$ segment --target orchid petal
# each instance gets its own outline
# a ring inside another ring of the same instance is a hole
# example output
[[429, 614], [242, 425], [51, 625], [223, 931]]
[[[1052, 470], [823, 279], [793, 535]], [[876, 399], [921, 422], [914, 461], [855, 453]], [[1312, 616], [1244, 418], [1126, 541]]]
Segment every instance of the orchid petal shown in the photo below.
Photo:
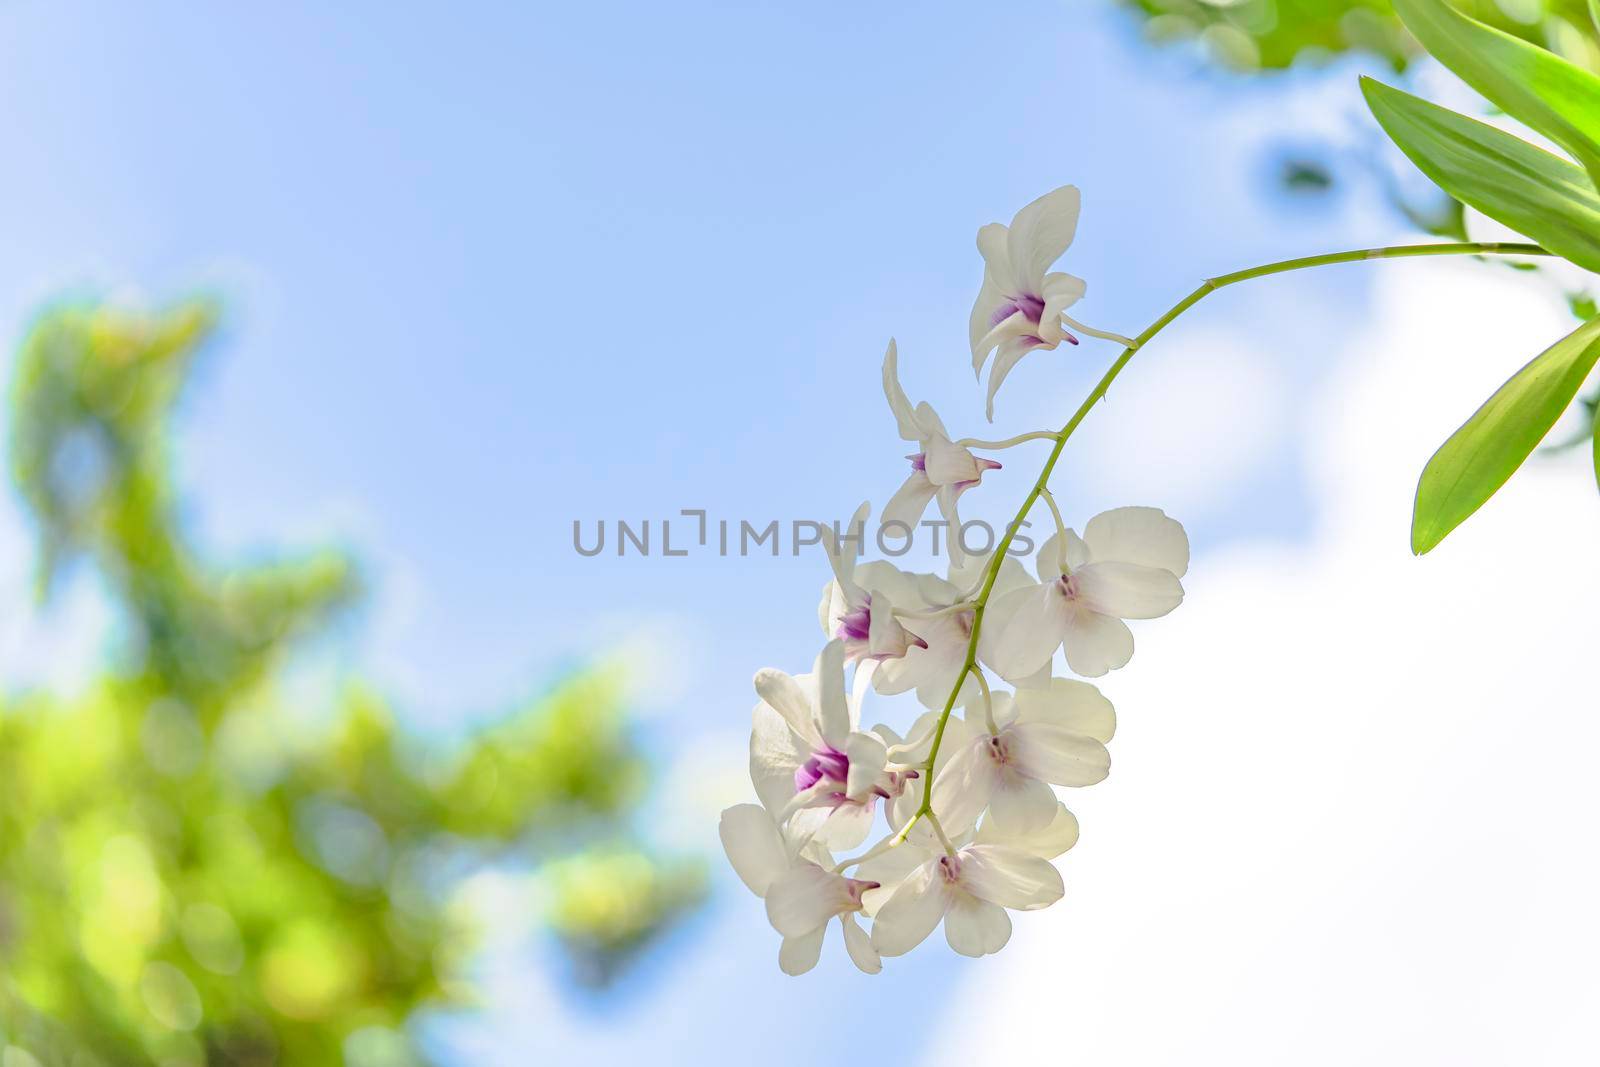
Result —
[[817, 657], [814, 673], [818, 687], [818, 723], [822, 740], [838, 749], [846, 740], [852, 728], [845, 692], [843, 664], [844, 660], [843, 642], [836, 639], [827, 643]]
[[961, 851], [959, 884], [974, 896], [1013, 910], [1036, 910], [1052, 904], [1063, 895], [1064, 889], [1059, 872], [1047, 861], [1016, 848], [1003, 845], [972, 845]]
[[852, 905], [847, 883], [843, 876], [825, 870], [813, 863], [803, 861], [776, 878], [767, 889], [766, 900], [768, 918], [777, 931], [787, 937], [801, 936], [825, 924], [830, 918]]
[[1041, 314], [1041, 325], [1048, 324], [1055, 330], [1060, 331], [1060, 316], [1069, 307], [1076, 303], [1086, 293], [1086, 281], [1069, 274], [1058, 272], [1045, 275], [1040, 294], [1045, 304]]
[[[836, 535], [831, 526], [820, 524], [819, 536], [836, 578], [847, 600], [855, 607], [862, 601], [862, 592], [854, 578], [855, 568], [865, 534], [865, 523], [870, 511], [870, 502], [864, 501], [856, 510], [845, 528], [843, 535]], [[848, 551], [844, 548], [847, 539], [855, 546]]]
[[1060, 646], [1076, 612], [1055, 583], [1023, 587], [991, 600], [985, 625], [980, 633], [979, 652], [984, 662], [1009, 681], [1027, 677], [1048, 665], [1056, 648]]
[[909, 441], [920, 441], [921, 434], [912, 406], [898, 380], [897, 365], [897, 344], [891, 338], [884, 358], [882, 370], [883, 387], [891, 410], [895, 418], [900, 438]]
[[1019, 833], [997, 824], [991, 819], [986, 819], [976, 834], [975, 841], [979, 844], [998, 844], [1007, 845], [1047, 860], [1053, 859], [1071, 849], [1079, 839], [1079, 824], [1073, 813], [1058, 801], [1051, 821], [1044, 828], [1024, 833]]
[[911, 537], [928, 508], [928, 503], [939, 490], [922, 470], [912, 470], [911, 474], [885, 505], [878, 521], [884, 530], [896, 525], [892, 533], [899, 534], [899, 526], [903, 526], [906, 531], [902, 536]]
[[731, 865], [747, 887], [758, 896], [765, 896], [774, 882], [790, 869], [790, 859], [781, 835], [770, 813], [763, 808], [753, 804], [740, 804], [722, 811], [719, 827], [719, 835]]
[[985, 261], [986, 281], [992, 281], [994, 288], [1007, 299], [1019, 294], [1019, 280], [1014, 275], [1009, 247], [1010, 240], [1008, 228], [1000, 223], [991, 223], [980, 227], [977, 236], [977, 247]]
[[975, 958], [997, 952], [1005, 946], [1012, 934], [1012, 921], [1004, 908], [965, 893], [956, 894], [946, 915], [944, 924], [947, 943], [953, 950], [962, 955]]
[[1120, 507], [1097, 515], [1085, 526], [1084, 537], [1096, 560], [1114, 560], [1167, 570], [1180, 579], [1185, 575], [1189, 564], [1190, 546], [1183, 526], [1156, 507]]
[[868, 974], [878, 974], [882, 968], [881, 959], [878, 953], [873, 947], [870, 936], [857, 922], [854, 914], [845, 914], [840, 916], [847, 951], [851, 959], [862, 972]]
[[1128, 562], [1097, 560], [1078, 569], [1074, 574], [1079, 602], [1090, 610], [1124, 619], [1148, 619], [1164, 616], [1176, 608], [1183, 599], [1182, 585], [1172, 571]]
[[923, 941], [941, 921], [949, 904], [951, 895], [943, 875], [939, 856], [927, 861], [903, 881], [880, 907], [875, 915], [871, 939], [874, 947], [882, 956], [898, 956], [910, 951]]
[[992, 343], [984, 347], [983, 342], [994, 325], [993, 316], [1008, 303], [1008, 296], [996, 284], [991, 272], [986, 269], [981, 287], [969, 318], [969, 335], [974, 373], [981, 373], [982, 367], [993, 347]]
[[1121, 619], [1084, 609], [1071, 612], [1063, 638], [1067, 662], [1073, 672], [1084, 677], [1100, 677], [1112, 670], [1125, 666], [1131, 658], [1134, 646], [1132, 633]]
[[849, 797], [859, 798], [867, 794], [883, 774], [887, 758], [886, 748], [880, 739], [869, 733], [854, 732], [850, 734], [843, 748], [849, 762], [846, 792]]
[[947, 833], [958, 834], [971, 828], [989, 804], [991, 797], [999, 782], [1000, 769], [988, 753], [987, 737], [980, 736], [960, 748], [935, 778], [933, 790], [933, 805]]
[[796, 793], [795, 772], [811, 755], [811, 748], [800, 739], [781, 716], [765, 703], [756, 705], [752, 717], [752, 730], [749, 746], [749, 769], [758, 798], [769, 811], [781, 811]]
[[793, 976], [805, 974], [815, 967], [819, 960], [826, 927], [825, 925], [798, 937], [785, 937], [780, 948], [779, 960], [780, 968], [784, 973]]
[[813, 701], [795, 677], [774, 668], [763, 668], [756, 673], [754, 680], [755, 687], [764, 704], [776, 711], [801, 738], [813, 744], [821, 740], [816, 721]]
[[1042, 342], [1033, 337], [1018, 337], [1007, 341], [1000, 345], [990, 372], [986, 396], [986, 414], [988, 421], [993, 422], [994, 399], [1001, 385], [1011, 370], [1028, 352], [1043, 346]]
[[990, 797], [988, 821], [992, 821], [1006, 831], [1017, 834], [1029, 834], [1045, 829], [1053, 818], [1058, 800], [1049, 785], [1035, 777], [1024, 777], [1020, 774], [1003, 776]]
[[1072, 679], [1052, 679], [1048, 687], [1041, 690], [1019, 691], [1015, 699], [1018, 721], [1056, 723], [1105, 743], [1113, 738], [1116, 723], [1114, 706], [1093, 684]]
[[830, 809], [813, 809], [827, 812], [815, 834], [815, 840], [831, 850], [844, 851], [858, 847], [865, 841], [871, 831], [874, 819], [875, 803], [871, 801], [865, 802], [848, 801], [838, 803]]
[[1077, 187], [1068, 185], [1058, 188], [1033, 201], [1017, 212], [1009, 229], [1007, 246], [1013, 279], [1037, 296], [1041, 296], [1046, 272], [1073, 242], [1081, 208], [1081, 195]]
[[1035, 722], [1019, 722], [1008, 730], [1015, 742], [1012, 757], [1019, 771], [1027, 776], [1061, 786], [1088, 786], [1103, 780], [1109, 774], [1110, 754], [1100, 741], [1055, 723]]

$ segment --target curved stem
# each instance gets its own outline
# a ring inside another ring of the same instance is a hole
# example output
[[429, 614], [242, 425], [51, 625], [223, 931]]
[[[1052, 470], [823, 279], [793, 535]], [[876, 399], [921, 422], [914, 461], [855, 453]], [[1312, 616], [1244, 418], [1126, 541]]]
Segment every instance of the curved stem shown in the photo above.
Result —
[[928, 780], [920, 805], [897, 837], [901, 840], [920, 816], [934, 817], [931, 806], [933, 770], [949, 718], [968, 672], [975, 666], [984, 613], [998, 573], [1015, 534], [1040, 496], [1046, 492], [1048, 481], [1068, 439], [1140, 349], [1178, 317], [1213, 291], [1245, 281], [1314, 267], [1359, 261], [1447, 255], [1501, 255], [1546, 256], [1554, 254], [1535, 244], [1508, 242], [1455, 242], [1434, 244], [1389, 246], [1345, 251], [1274, 262], [1208, 279], [1138, 334], [1108, 369], [1061, 430], [1039, 476], [996, 548], [986, 568], [984, 581], [974, 601], [974, 614], [964, 664], [937, 722], [925, 767]]
[[985, 720], [989, 733], [993, 735], [999, 732], [993, 715], [992, 694], [981, 667], [974, 663], [970, 669], [971, 673], [978, 683], [982, 696]]
[[1132, 343], [1131, 339], [1113, 332], [1100, 330], [1079, 322], [1062, 313], [1061, 318], [1069, 327], [1084, 335], [1115, 342], [1126, 347]]
[[1061, 574], [1069, 576], [1072, 572], [1067, 560], [1067, 530], [1060, 510], [1050, 490], [1046, 486], [1040, 494], [1051, 512], [1057, 533], [1057, 561]]
[[920, 813], [926, 815], [947, 855], [954, 857], [956, 854], [956, 850], [936, 816], [930, 809]]
[[971, 449], [975, 448], [985, 450], [1002, 450], [1024, 443], [1036, 440], [1054, 440], [1060, 431], [1040, 430], [997, 441], [990, 441], [972, 438], [964, 438], [954, 442], [955, 446]]

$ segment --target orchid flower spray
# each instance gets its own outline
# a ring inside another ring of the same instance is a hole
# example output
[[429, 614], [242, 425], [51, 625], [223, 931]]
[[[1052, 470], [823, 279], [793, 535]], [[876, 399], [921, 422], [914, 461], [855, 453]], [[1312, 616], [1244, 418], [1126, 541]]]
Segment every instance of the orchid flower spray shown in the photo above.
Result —
[[[721, 837], [730, 862], [746, 886], [765, 902], [768, 920], [780, 936], [779, 964], [787, 974], [805, 973], [818, 962], [828, 926], [837, 918], [847, 954], [863, 972], [878, 973], [884, 958], [908, 953], [941, 924], [953, 950], [974, 957], [998, 951], [1012, 936], [1012, 915], [1049, 906], [1064, 894], [1054, 861], [1076, 843], [1079, 824], [1057, 794], [1105, 779], [1115, 718], [1111, 702], [1090, 682], [1055, 675], [1059, 651], [1073, 673], [1094, 678], [1127, 664], [1133, 651], [1127, 620], [1155, 619], [1179, 605], [1189, 552], [1183, 527], [1154, 507], [1122, 508], [1090, 519], [1081, 538], [1063, 525], [1040, 547], [1034, 574], [1007, 552], [1023, 511], [1002, 541], [981, 555], [964, 551], [958, 504], [1002, 464], [986, 454], [1036, 440], [1064, 442], [1065, 432], [1043, 430], [996, 443], [954, 437], [929, 403], [912, 403], [901, 383], [898, 347], [890, 340], [882, 364], [882, 384], [894, 433], [911, 447], [908, 472], [882, 508], [880, 527], [910, 530], [933, 504], [948, 526], [948, 568], [941, 574], [906, 572], [888, 560], [859, 560], [871, 503], [856, 508], [844, 537], [835, 529], [821, 533], [827, 574], [817, 611], [824, 644], [809, 674], [793, 675], [771, 668], [757, 672], [749, 768], [758, 804], [740, 804], [723, 812]], [[1069, 185], [1024, 206], [1008, 225], [988, 224], [977, 235], [984, 271], [969, 330], [974, 370], [991, 364], [984, 408], [992, 418], [996, 393], [1022, 355], [1090, 338], [1119, 338], [1068, 319], [1065, 311], [1085, 294], [1081, 279], [1049, 269], [1073, 241], [1080, 204], [1079, 191]], [[904, 735], [889, 725], [862, 726], [865, 701], [913, 694], [917, 713]], [[865, 849], [840, 861], [836, 852]]]
[[[954, 436], [928, 402], [913, 403], [902, 384], [898, 346], [890, 339], [880, 369], [891, 429], [904, 449], [899, 483], [881, 508], [879, 533], [909, 531], [933, 505], [947, 526], [947, 565], [937, 574], [905, 570], [889, 560], [860, 560], [871, 503], [862, 503], [850, 520], [851, 537], [823, 532], [822, 595], [817, 611], [823, 647], [808, 675], [763, 668], [757, 675], [749, 768], [758, 802], [724, 811], [721, 837], [734, 871], [759, 898], [780, 938], [779, 965], [793, 975], [817, 965], [828, 927], [837, 919], [850, 960], [869, 974], [921, 944], [940, 926], [951, 949], [973, 958], [999, 951], [1012, 937], [1014, 916], [1053, 905], [1065, 890], [1056, 862], [1078, 841], [1079, 825], [1063, 797], [1107, 778], [1117, 712], [1095, 682], [1130, 665], [1137, 627], [1153, 624], [1183, 604], [1191, 547], [1184, 526], [1159, 508], [1142, 503], [1112, 508], [1071, 527], [1048, 483], [1072, 434], [1139, 350], [1170, 323], [1213, 291], [1250, 279], [1336, 263], [1428, 255], [1548, 255], [1537, 245], [1458, 242], [1355, 250], [1277, 262], [1209, 279], [1133, 338], [1088, 326], [1068, 316], [1088, 291], [1082, 278], [1054, 269], [1075, 238], [1082, 199], [1078, 188], [1065, 185], [1023, 206], [1008, 224], [985, 224], [976, 237], [983, 272], [968, 323], [971, 366], [979, 376], [988, 367], [983, 414], [992, 422], [997, 394], [1024, 356], [1038, 352], [1079, 360], [1093, 355], [1086, 339], [1114, 342], [1121, 351], [1064, 425], [993, 441]], [[1048, 446], [1041, 472], [1000, 536], [978, 553], [964, 544], [959, 508], [980, 507], [987, 473], [1002, 466], [991, 454], [1036, 442]], [[1027, 567], [1015, 539], [1042, 501], [1051, 528]], [[869, 705], [898, 699], [906, 706], [903, 725], [863, 725]]]

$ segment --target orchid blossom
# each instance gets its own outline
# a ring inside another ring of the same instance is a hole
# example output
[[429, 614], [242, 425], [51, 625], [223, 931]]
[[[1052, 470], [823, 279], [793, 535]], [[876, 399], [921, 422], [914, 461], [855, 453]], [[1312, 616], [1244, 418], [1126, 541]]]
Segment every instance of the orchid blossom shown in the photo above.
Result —
[[1083, 539], [1067, 528], [1045, 541], [1037, 555], [1037, 572], [1042, 582], [1007, 592], [993, 602], [990, 622], [981, 635], [978, 654], [1002, 677], [1012, 681], [1030, 676], [1048, 663], [1056, 649], [1064, 646], [1068, 665], [1079, 676], [1098, 677], [1128, 664], [1133, 652], [1133, 635], [1123, 619], [1152, 619], [1168, 614], [1180, 604], [1184, 594], [1180, 579], [1188, 568], [1189, 544], [1182, 526], [1154, 507], [1125, 507], [1099, 514], [1086, 525]]
[[985, 262], [984, 280], [970, 316], [969, 331], [974, 372], [980, 373], [991, 352], [996, 353], [987, 387], [986, 414], [992, 422], [995, 395], [1015, 364], [1031, 350], [1056, 348], [1063, 341], [1076, 345], [1079, 339], [1065, 328], [1064, 311], [1085, 294], [1086, 282], [1065, 272], [1049, 272], [1050, 266], [1066, 252], [1075, 235], [1082, 200], [1078, 188], [1066, 185], [1040, 197], [1018, 211], [1009, 227], [995, 222], [980, 228], [976, 242]]
[[884, 525], [899, 524], [909, 532], [918, 525], [930, 500], [937, 499], [940, 512], [946, 523], [950, 558], [958, 561], [965, 555], [961, 542], [961, 524], [956, 504], [961, 493], [979, 484], [984, 471], [1001, 468], [1000, 462], [974, 456], [970, 449], [953, 443], [935, 410], [925, 401], [913, 408], [898, 379], [896, 342], [891, 338], [883, 362], [883, 387], [901, 439], [916, 443], [919, 451], [909, 456], [912, 472], [883, 509], [881, 520]]
[[882, 580], [898, 573], [890, 564], [857, 571], [855, 551], [845, 551], [845, 542], [863, 539], [870, 505], [864, 501], [853, 515], [845, 538], [837, 537], [831, 529], [823, 528], [820, 533], [834, 576], [825, 586], [819, 608], [819, 619], [826, 634], [842, 641], [846, 659], [852, 663], [862, 660], [880, 661], [904, 656], [910, 648], [924, 644], [920, 638], [906, 630], [896, 618], [889, 588], [895, 582]]
[[877, 801], [900, 792], [911, 773], [889, 769], [887, 746], [877, 734], [858, 731], [860, 694], [845, 694], [843, 643], [835, 639], [824, 647], [811, 674], [796, 677], [768, 668], [757, 673], [754, 684], [762, 701], [754, 708], [749, 769], [759, 798], [767, 809], [801, 838], [815, 839], [827, 848], [850, 848], [859, 845], [869, 833]]
[[881, 970], [881, 961], [865, 931], [856, 923], [855, 914], [861, 911], [864, 892], [878, 888], [878, 883], [845, 877], [832, 870], [833, 858], [813, 842], [796, 851], [785, 838], [767, 810], [752, 804], [740, 804], [723, 811], [718, 832], [731, 865], [748, 888], [765, 901], [769, 920], [783, 937], [779, 958], [782, 971], [793, 976], [805, 973], [817, 964], [828, 921], [838, 917], [849, 956], [863, 972], [874, 974]]
[[[825, 643], [810, 673], [793, 676], [771, 667], [756, 673], [749, 768], [759, 802], [725, 809], [719, 833], [739, 879], [765, 901], [769, 921], [783, 938], [778, 960], [785, 973], [802, 974], [816, 966], [827, 926], [838, 918], [851, 959], [868, 974], [915, 947], [942, 923], [949, 946], [966, 956], [997, 952], [1012, 936], [1011, 912], [1044, 908], [1063, 896], [1063, 881], [1053, 862], [1078, 841], [1079, 822], [1057, 797], [1057, 789], [1092, 785], [1107, 777], [1116, 716], [1110, 701], [1086, 681], [1053, 677], [1056, 650], [1064, 646], [1071, 670], [1092, 677], [1128, 663], [1133, 642], [1124, 620], [1165, 615], [1181, 601], [1189, 547], [1183, 528], [1156, 508], [1121, 508], [1092, 518], [1080, 538], [1065, 526], [1046, 482], [1066, 440], [1103, 388], [1061, 430], [1035, 430], [1001, 440], [953, 439], [931, 404], [912, 404], [900, 382], [897, 344], [891, 339], [882, 364], [882, 386], [900, 437], [914, 446], [910, 474], [884, 507], [882, 522], [909, 538], [935, 500], [948, 529], [949, 559], [944, 575], [904, 569], [887, 560], [859, 561], [871, 505], [858, 507], [846, 531], [819, 526], [831, 571], [816, 612]], [[1071, 321], [1064, 311], [1084, 293], [1083, 281], [1049, 269], [1072, 241], [1078, 214], [1078, 191], [1069, 185], [1018, 211], [1010, 226], [986, 225], [978, 235], [986, 272], [969, 331], [975, 371], [993, 356], [986, 407], [1016, 362], [1029, 350], [1078, 341], [1069, 331], [1136, 344]], [[964, 551], [958, 505], [999, 463], [973, 453], [1049, 441], [1045, 470], [999, 541], [975, 556]], [[864, 701], [909, 694], [924, 708], [904, 736], [887, 724], [861, 727]], [[1057, 531], [1038, 548], [1035, 578], [1018, 558], [1033, 547], [1020, 533], [1040, 500], [1050, 507]], [[833, 852], [866, 846], [864, 852], [836, 863]], [[887, 831], [868, 847], [877, 825]]]
[[942, 853], [908, 842], [901, 848], [921, 851], [926, 858], [875, 909], [871, 942], [880, 956], [899, 956], [915, 948], [943, 921], [947, 943], [959, 954], [976, 957], [999, 951], [1009, 940], [1013, 926], [1007, 910], [1029, 911], [1044, 908], [1062, 897], [1064, 889], [1060, 874], [1048, 860], [1012, 845], [971, 843], [951, 852]]
[[[904, 575], [902, 571], [896, 599], [910, 613], [904, 622], [921, 643], [908, 649], [903, 657], [882, 661], [872, 676], [873, 689], [881, 695], [893, 695], [914, 689], [918, 698], [927, 708], [940, 708], [964, 671], [966, 653], [975, 615], [965, 592], [982, 579], [985, 560], [970, 558], [950, 564], [947, 581], [934, 575]], [[1024, 565], [1009, 556], [1002, 561], [993, 593], [997, 594], [1033, 585]], [[969, 677], [964, 683], [958, 704], [965, 704], [977, 694]], [[1048, 681], [1048, 670], [1017, 684], [1036, 686]], [[879, 582], [890, 582], [889, 576], [874, 571]], [[876, 562], [863, 565], [862, 571], [879, 566]]]
[[1067, 679], [1054, 679], [1048, 689], [995, 694], [985, 728], [974, 722], [970, 708], [966, 717], [970, 738], [934, 779], [933, 800], [946, 829], [953, 832], [973, 826], [987, 807], [991, 821], [999, 828], [1024, 834], [1043, 829], [1052, 819], [1058, 802], [1050, 785], [1080, 787], [1098, 783], [1109, 774], [1110, 758], [1105, 746], [1114, 732], [1115, 718], [1111, 703], [1091, 684]]

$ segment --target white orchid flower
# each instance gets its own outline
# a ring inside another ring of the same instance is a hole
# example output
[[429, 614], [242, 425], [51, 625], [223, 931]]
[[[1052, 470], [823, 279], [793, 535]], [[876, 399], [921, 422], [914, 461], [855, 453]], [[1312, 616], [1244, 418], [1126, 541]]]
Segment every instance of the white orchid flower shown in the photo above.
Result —
[[848, 954], [861, 970], [872, 975], [881, 971], [881, 961], [866, 932], [858, 924], [854, 915], [862, 910], [863, 894], [879, 887], [875, 882], [845, 877], [833, 871], [832, 857], [813, 842], [798, 851], [784, 837], [768, 811], [758, 805], [742, 804], [724, 810], [718, 830], [726, 853], [737, 874], [750, 890], [765, 900], [769, 920], [783, 937], [779, 958], [781, 970], [790, 975], [804, 974], [817, 964], [828, 921], [839, 918]]
[[937, 498], [940, 512], [947, 525], [947, 540], [952, 561], [963, 557], [957, 501], [962, 492], [979, 484], [984, 471], [1001, 468], [1000, 462], [975, 456], [969, 449], [953, 442], [936, 412], [926, 401], [913, 407], [898, 380], [896, 342], [890, 339], [883, 365], [883, 387], [901, 439], [916, 443], [919, 451], [907, 457], [913, 465], [911, 475], [885, 506], [881, 518], [882, 524], [899, 523], [909, 532], [919, 524], [930, 500]]
[[[969, 328], [974, 371], [980, 373], [991, 351], [996, 352], [987, 387], [987, 415], [992, 422], [994, 396], [1013, 367], [1028, 352], [1038, 348], [1053, 349], [1063, 341], [1077, 345], [1078, 339], [1066, 330], [1064, 311], [1084, 295], [1086, 282], [1063, 272], [1046, 272], [1073, 242], [1080, 209], [1080, 192], [1075, 186], [1064, 186], [1033, 201], [1018, 212], [1009, 227], [994, 222], [979, 229], [977, 242], [986, 264], [982, 287], [972, 310]], [[1082, 332], [1090, 332], [1079, 324], [1071, 323]]]
[[1115, 715], [1111, 703], [1090, 683], [1054, 678], [1047, 689], [994, 694], [992, 700], [993, 730], [967, 710], [969, 739], [934, 779], [933, 804], [947, 832], [959, 833], [975, 825], [986, 809], [989, 823], [1002, 833], [1030, 834], [1047, 828], [1060, 805], [1050, 785], [1079, 787], [1095, 784], [1107, 776], [1111, 760], [1105, 746], [1115, 730]]
[[[929, 859], [942, 853], [942, 849], [926, 826], [917, 826], [906, 842], [869, 857], [857, 868], [857, 878], [875, 883], [876, 888], [863, 892], [863, 912], [873, 917], [900, 885]], [[1007, 846], [1048, 861], [1058, 857], [1074, 847], [1079, 838], [1079, 824], [1072, 812], [1057, 800], [1053, 816], [1042, 826], [1026, 831], [999, 828], [992, 818], [983, 820], [972, 840], [973, 844]], [[965, 836], [957, 835], [958, 842]]]
[[881, 900], [870, 902], [873, 913], [872, 945], [881, 956], [899, 956], [918, 946], [943, 920], [948, 945], [962, 955], [976, 957], [1000, 951], [1010, 938], [1012, 924], [1006, 909], [1026, 911], [1044, 908], [1062, 897], [1064, 889], [1059, 872], [1042, 856], [1010, 844], [970, 843], [949, 854], [936, 846], [929, 850], [914, 837], [888, 852], [878, 867], [889, 868], [920, 857], [922, 861]]
[[[898, 783], [899, 787], [886, 804], [886, 816], [891, 829], [898, 831], [911, 822], [922, 801], [927, 778], [922, 772], [926, 767], [940, 713], [929, 710], [918, 718], [904, 741], [885, 725], [876, 726], [873, 731], [886, 741], [891, 758], [897, 767], [916, 769], [916, 773], [909, 773]], [[935, 780], [969, 737], [969, 727], [962, 718], [953, 715], [947, 721], [932, 772]], [[927, 834], [927, 828], [919, 824], [912, 827], [916, 832]]]
[[901, 791], [911, 772], [889, 769], [887, 748], [881, 737], [858, 729], [861, 692], [846, 695], [843, 643], [835, 639], [822, 650], [810, 675], [792, 676], [771, 668], [757, 672], [754, 683], [761, 700], [754, 710], [750, 750], [750, 773], [761, 803], [799, 840], [815, 839], [824, 847], [841, 850], [858, 846], [869, 833], [878, 801]]
[[[888, 660], [905, 655], [909, 648], [923, 644], [921, 639], [904, 628], [896, 618], [890, 589], [896, 583], [891, 576], [902, 573], [886, 563], [870, 564], [857, 568], [855, 550], [847, 551], [831, 529], [823, 528], [820, 535], [834, 575], [824, 588], [818, 611], [820, 624], [828, 637], [842, 640], [847, 662]], [[853, 515], [847, 530], [860, 532], [852, 535], [864, 538], [870, 504], [864, 501]]]
[[[933, 575], [908, 575], [897, 591], [896, 603], [923, 617], [906, 618], [905, 624], [923, 643], [907, 649], [905, 656], [881, 662], [872, 677], [873, 690], [887, 696], [914, 690], [920, 702], [927, 707], [941, 710], [963, 670], [974, 617], [973, 610], [941, 612], [961, 604], [967, 591], [978, 585], [989, 559], [972, 557], [950, 564], [948, 581]], [[997, 597], [1014, 589], [1033, 587], [1034, 583], [1022, 564], [1008, 555], [1002, 562], [990, 597]], [[966, 705], [977, 693], [971, 678], [965, 680], [957, 704]], [[1040, 675], [1018, 684], [1035, 687], [1048, 682], [1048, 668]], [[876, 565], [868, 563], [863, 570]]]
[[1064, 645], [1068, 664], [1079, 676], [1098, 677], [1127, 664], [1133, 653], [1133, 636], [1124, 620], [1156, 618], [1168, 614], [1182, 602], [1184, 592], [1179, 579], [1187, 572], [1189, 544], [1182, 526], [1157, 508], [1126, 507], [1104, 512], [1090, 520], [1081, 539], [1070, 529], [1049, 538], [1039, 549], [1036, 568], [1042, 583], [1011, 591], [991, 601], [980, 637], [980, 658], [1008, 681], [1026, 678], [1048, 665], [1056, 649]]

